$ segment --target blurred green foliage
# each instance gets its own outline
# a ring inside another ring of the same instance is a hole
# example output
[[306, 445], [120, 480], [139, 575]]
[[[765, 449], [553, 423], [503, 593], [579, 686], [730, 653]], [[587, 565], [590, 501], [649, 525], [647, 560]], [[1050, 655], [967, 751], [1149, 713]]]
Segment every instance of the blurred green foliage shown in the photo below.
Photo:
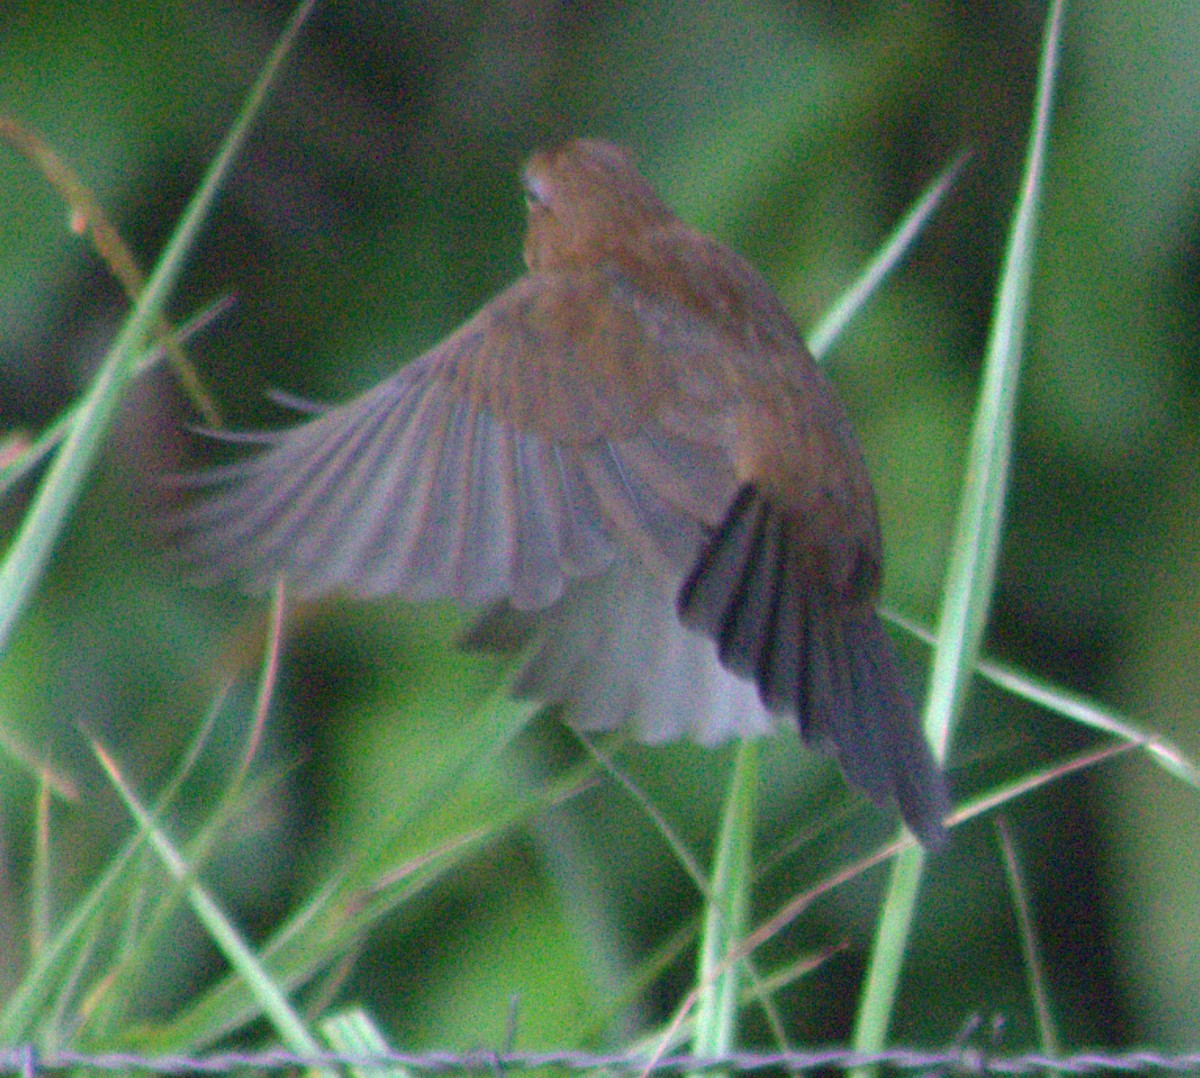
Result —
[[[1027, 131], [1042, 9], [1033, 5], [839, 3], [580, 5], [524, 0], [502, 5], [328, 3], [318, 8], [222, 198], [172, 307], [180, 319], [225, 293], [237, 304], [188, 350], [236, 426], [283, 422], [263, 394], [271, 386], [326, 400], [358, 391], [439, 338], [519, 271], [522, 212], [516, 169], [532, 147], [572, 133], [627, 142], [677, 211], [747, 254], [770, 277], [804, 326], [835, 299], [923, 185], [964, 148], [974, 153], [963, 179], [903, 267], [833, 351], [829, 366], [857, 422], [879, 492], [888, 548], [888, 604], [926, 623], [935, 615], [995, 277]], [[1200, 753], [1200, 429], [1197, 368], [1200, 9], [1098, 0], [1069, 7], [1005, 545], [988, 651], [1099, 699]], [[511, 1022], [522, 1047], [618, 1034], [668, 1013], [691, 960], [663, 951], [700, 900], [640, 808], [604, 779], [510, 830], [370, 933], [337, 998], [363, 1001], [407, 1047], [500, 1045]], [[153, 791], [176, 764], [226, 668], [254, 669], [261, 603], [189, 586], [163, 549], [154, 523], [167, 509], [157, 477], [191, 466], [207, 452], [169, 375], [158, 371], [138, 387], [30, 614], [0, 665], [0, 729], [76, 781], [80, 799], [51, 810], [53, 883], [65, 909], [130, 828], [79, 732], [100, 736], [142, 790]], [[500, 681], [498, 664], [454, 651], [462, 612], [330, 599], [296, 612], [262, 763], [284, 777], [223, 842], [204, 878], [254, 934], [270, 931], [323, 869], [415, 809], [469, 715]], [[92, 187], [145, 265], [155, 258], [287, 14], [279, 3], [38, 0], [0, 9], [0, 110], [41, 132]], [[1053, 1001], [1065, 1041], [1199, 1048], [1200, 799], [1131, 755], [1005, 808], [1022, 850]], [[127, 304], [48, 186], [18, 154], [0, 147], [0, 430], [37, 430], [78, 394]], [[987, 820], [964, 827], [932, 865], [894, 1032], [895, 1039], [946, 1043], [972, 1014], [1006, 1017], [1006, 1047], [1030, 1044], [1033, 1021], [995, 835]], [[760, 916], [853, 850], [882, 837], [887, 821], [845, 790], [829, 765], [782, 738], [763, 753], [763, 857], [801, 835], [817, 834], [763, 876]], [[778, 997], [789, 1033], [800, 1042], [845, 1039], [882, 877], [823, 901], [769, 948], [772, 963], [848, 941], [848, 948]], [[1064, 755], [1091, 735], [981, 685], [951, 753], [954, 784], [963, 795]], [[729, 751], [627, 747], [619, 758], [702, 859], [711, 846]], [[0, 992], [20, 975], [28, 936], [34, 782], [0, 752]], [[547, 718], [520, 736], [477, 794], [482, 802], [533, 789], [581, 759], [574, 740]], [[216, 974], [213, 954], [183, 913], [170, 950], [140, 1005], [145, 1022], [162, 1020]], [[186, 835], [230, 764], [211, 752], [172, 821]], [[253, 690], [242, 681], [217, 745], [235, 746]], [[665, 972], [643, 993], [630, 980], [658, 954]], [[0, 528], [12, 528], [28, 490], [0, 505]], [[904, 643], [918, 685], [924, 649]]]

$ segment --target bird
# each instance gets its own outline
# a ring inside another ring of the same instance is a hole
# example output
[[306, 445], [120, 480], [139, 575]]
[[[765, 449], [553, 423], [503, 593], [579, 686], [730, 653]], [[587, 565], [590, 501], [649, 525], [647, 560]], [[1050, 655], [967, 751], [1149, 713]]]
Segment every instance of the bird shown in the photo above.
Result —
[[780, 299], [748, 260], [678, 219], [641, 174], [630, 152], [606, 140], [577, 138], [535, 152], [521, 174], [527, 209], [524, 273], [445, 339], [357, 398], [331, 406], [305, 405], [299, 422], [277, 431], [234, 434], [250, 451], [194, 475], [199, 493], [181, 514], [181, 550], [202, 580], [231, 580], [256, 593], [282, 578], [303, 597], [341, 591], [364, 597], [392, 594], [413, 602], [450, 598], [480, 611], [463, 642], [473, 648], [524, 648], [513, 692], [560, 708], [564, 720], [582, 732], [623, 728], [648, 744], [685, 739], [708, 745], [769, 734], [794, 723], [805, 745], [834, 756], [847, 779], [881, 806], [893, 798], [907, 827], [930, 849], [945, 843], [946, 781], [926, 742], [876, 605], [882, 584], [882, 541], [874, 493], [850, 419]]

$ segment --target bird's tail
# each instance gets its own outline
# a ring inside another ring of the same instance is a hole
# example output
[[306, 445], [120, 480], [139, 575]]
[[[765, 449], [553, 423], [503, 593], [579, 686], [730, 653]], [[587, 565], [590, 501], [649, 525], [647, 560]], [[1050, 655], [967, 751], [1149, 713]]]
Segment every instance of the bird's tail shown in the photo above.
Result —
[[836, 755], [847, 778], [879, 804], [894, 796], [905, 822], [927, 847], [944, 842], [948, 798], [944, 779], [923, 736], [914, 707], [902, 683], [894, 648], [871, 601], [855, 593], [861, 589], [836, 583], [829, 570], [831, 559], [805, 541], [796, 522], [751, 484], [742, 486], [721, 524], [711, 534], [677, 598], [683, 622], [714, 639], [721, 662], [734, 673], [755, 683], [768, 709], [795, 715], [804, 742]]

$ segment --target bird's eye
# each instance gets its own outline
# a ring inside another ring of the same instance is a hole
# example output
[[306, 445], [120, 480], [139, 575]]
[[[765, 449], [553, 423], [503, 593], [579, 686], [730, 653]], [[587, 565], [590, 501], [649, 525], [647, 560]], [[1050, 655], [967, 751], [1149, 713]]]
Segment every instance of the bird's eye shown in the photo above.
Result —
[[531, 207], [545, 207], [548, 202], [548, 187], [544, 177], [535, 173], [531, 170], [526, 170], [522, 176], [522, 185], [525, 193], [527, 204]]

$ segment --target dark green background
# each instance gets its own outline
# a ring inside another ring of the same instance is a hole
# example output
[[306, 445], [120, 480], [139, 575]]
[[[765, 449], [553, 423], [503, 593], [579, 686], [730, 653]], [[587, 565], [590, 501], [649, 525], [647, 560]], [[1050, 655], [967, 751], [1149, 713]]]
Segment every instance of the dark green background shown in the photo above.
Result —
[[[967, 171], [908, 259], [833, 350], [829, 366], [857, 422], [879, 492], [888, 548], [887, 604], [929, 625], [936, 616], [997, 270], [1024, 150], [1044, 10], [1040, 4], [449, 4], [330, 3], [318, 7], [221, 199], [171, 308], [180, 319], [224, 293], [237, 305], [188, 349], [235, 425], [280, 423], [268, 387], [337, 400], [429, 346], [521, 270], [520, 161], [539, 143], [584, 132], [626, 142], [679, 214], [750, 256], [806, 327], [839, 295], [925, 183], [962, 150], [973, 151]], [[1101, 0], [1070, 5], [1039, 245], [1006, 531], [988, 652], [1099, 700], [1200, 753], [1197, 183], [1200, 176], [1200, 6]], [[65, 908], [129, 826], [87, 753], [80, 727], [101, 736], [143, 790], [162, 780], [206, 707], [219, 665], [256, 648], [260, 603], [187, 586], [156, 540], [157, 477], [203, 459], [188, 408], [163, 372], [140, 383], [0, 672], [0, 731], [52, 758], [82, 785], [81, 802], [54, 809], [54, 870]], [[514, 995], [518, 1045], [557, 1045], [614, 990], [605, 979], [661, 942], [696, 909], [697, 898], [644, 818], [614, 789], [601, 788], [513, 836], [375, 934], [341, 999], [364, 1001], [401, 1045], [500, 1045]], [[329, 600], [299, 613], [270, 727], [269, 762], [289, 768], [275, 795], [210, 866], [205, 878], [246, 924], [265, 932], [345, 843], [402, 803], [411, 774], [496, 680], [497, 667], [453, 653], [456, 612]], [[37, 1], [0, 8], [0, 109], [41, 131], [93, 188], [145, 265], [154, 260], [289, 11], [286, 4]], [[1023, 856], [1056, 1015], [1067, 1042], [1200, 1047], [1199, 799], [1133, 754], [1004, 808]], [[121, 295], [44, 180], [16, 153], [0, 147], [0, 429], [38, 430], [80, 391], [127, 307]], [[993, 825], [967, 825], [932, 864], [894, 1031], [897, 1040], [946, 1043], [972, 1015], [1005, 1017], [1004, 1048], [1032, 1043], [1030, 1009]], [[850, 819], [764, 876], [760, 914], [816, 876], [819, 863], [886, 836], [888, 820], [845, 791], [832, 768], [782, 739], [764, 755], [763, 855], [843, 809]], [[780, 997], [797, 1042], [845, 1039], [883, 875], [819, 906], [772, 950], [771, 962], [845, 942], [849, 948]], [[962, 797], [1087, 745], [1092, 734], [980, 685], [951, 749], [951, 780]], [[701, 852], [709, 850], [729, 751], [627, 749], [621, 759]], [[0, 753], [0, 936], [0, 991], [22, 970], [34, 783]], [[209, 976], [212, 957], [185, 916], [145, 1013], [161, 1018]], [[531, 782], [578, 755], [572, 740], [546, 719], [520, 743]], [[632, 1023], [661, 1017], [687, 979], [685, 962], [629, 1014]], [[927, 664], [922, 646], [902, 641], [917, 686]], [[0, 508], [5, 532], [19, 519], [26, 491]], [[201, 792], [178, 825], [203, 814]]]

